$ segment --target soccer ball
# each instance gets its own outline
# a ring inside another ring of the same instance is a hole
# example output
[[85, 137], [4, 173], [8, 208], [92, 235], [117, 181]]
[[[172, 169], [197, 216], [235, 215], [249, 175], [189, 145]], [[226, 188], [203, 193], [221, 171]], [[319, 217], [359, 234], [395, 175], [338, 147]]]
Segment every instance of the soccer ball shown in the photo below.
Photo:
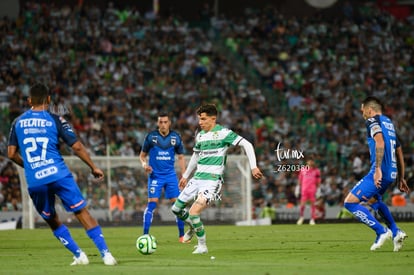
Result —
[[157, 242], [155, 237], [151, 235], [147, 234], [145, 234], [137, 238], [136, 245], [136, 246], [138, 250], [141, 254], [146, 255], [152, 254], [156, 251], [157, 247]]

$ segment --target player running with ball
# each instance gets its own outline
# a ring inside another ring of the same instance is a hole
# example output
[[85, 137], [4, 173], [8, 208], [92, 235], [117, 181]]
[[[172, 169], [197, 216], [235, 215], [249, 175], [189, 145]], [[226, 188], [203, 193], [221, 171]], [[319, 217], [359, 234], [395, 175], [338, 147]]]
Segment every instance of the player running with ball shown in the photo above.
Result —
[[[229, 147], [238, 145], [243, 147], [249, 160], [252, 175], [255, 179], [259, 179], [263, 177], [262, 172], [257, 168], [255, 152], [251, 143], [231, 130], [227, 129], [216, 123], [217, 115], [218, 112], [214, 104], [206, 104], [201, 106], [197, 109], [197, 113], [201, 130], [196, 136], [194, 151], [187, 168], [180, 181], [180, 187], [184, 188], [177, 199], [172, 208], [172, 212], [179, 218], [190, 224], [190, 228], [184, 236], [184, 241], [189, 242], [195, 233], [198, 240], [198, 244], [192, 254], [203, 254], [208, 253], [206, 242], [206, 233], [203, 223], [200, 218], [201, 212], [206, 209], [211, 201], [218, 198], [223, 182], [223, 175], [226, 162], [227, 151]], [[196, 169], [194, 176], [187, 182], [188, 178], [194, 169]], [[190, 207], [189, 211], [186, 210], [186, 206], [195, 200]]]

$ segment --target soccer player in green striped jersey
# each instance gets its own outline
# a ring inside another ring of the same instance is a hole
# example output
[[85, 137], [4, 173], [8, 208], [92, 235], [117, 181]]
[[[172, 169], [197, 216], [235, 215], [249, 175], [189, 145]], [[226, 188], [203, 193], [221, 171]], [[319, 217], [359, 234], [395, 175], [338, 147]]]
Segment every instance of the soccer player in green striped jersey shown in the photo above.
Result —
[[[256, 158], [253, 145], [248, 141], [231, 130], [224, 127], [216, 123], [217, 116], [218, 112], [216, 106], [212, 104], [204, 104], [197, 109], [197, 113], [201, 130], [196, 136], [194, 151], [186, 170], [179, 183], [180, 187], [183, 189], [172, 208], [172, 212], [179, 218], [183, 220], [190, 225], [190, 229], [184, 234], [184, 242], [190, 242], [195, 233], [198, 240], [198, 244], [192, 254], [203, 254], [208, 253], [206, 242], [206, 235], [204, 227], [200, 217], [202, 211], [207, 208], [210, 202], [214, 200], [221, 199], [219, 195], [223, 181], [223, 175], [225, 167], [227, 151], [230, 146], [241, 146], [244, 148], [249, 161], [252, 175], [254, 179], [261, 179], [263, 175], [256, 163]], [[192, 178], [188, 182], [188, 178], [195, 168], [196, 170]], [[185, 207], [189, 206], [189, 212]]]

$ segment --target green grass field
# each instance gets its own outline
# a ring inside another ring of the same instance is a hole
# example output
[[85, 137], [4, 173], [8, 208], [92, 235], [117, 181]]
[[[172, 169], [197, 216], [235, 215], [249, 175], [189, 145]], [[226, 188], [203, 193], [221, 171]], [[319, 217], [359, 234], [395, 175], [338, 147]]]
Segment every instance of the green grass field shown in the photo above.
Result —
[[[135, 240], [142, 231], [142, 227], [110, 227], [102, 228], [112, 253], [119, 262], [119, 266], [104, 266], [94, 246], [81, 228], [70, 228], [74, 237], [89, 257], [90, 264], [86, 266], [70, 266], [73, 257], [53, 236], [49, 229], [0, 231], [0, 274], [163, 274], [298, 274], [414, 274], [414, 223], [399, 223], [409, 236], [401, 252], [392, 252], [392, 242], [388, 241], [380, 250], [371, 253], [369, 249], [375, 237], [374, 233], [364, 225], [357, 223], [347, 223], [343, 224], [319, 224], [315, 226], [303, 225], [280, 225], [249, 227], [206, 225], [209, 253], [205, 255], [191, 255], [195, 241], [190, 244], [178, 243], [176, 226], [152, 226], [151, 233], [158, 239], [158, 250], [152, 255], [145, 256], [139, 254], [135, 247]], [[215, 259], [211, 260], [212, 255]]]

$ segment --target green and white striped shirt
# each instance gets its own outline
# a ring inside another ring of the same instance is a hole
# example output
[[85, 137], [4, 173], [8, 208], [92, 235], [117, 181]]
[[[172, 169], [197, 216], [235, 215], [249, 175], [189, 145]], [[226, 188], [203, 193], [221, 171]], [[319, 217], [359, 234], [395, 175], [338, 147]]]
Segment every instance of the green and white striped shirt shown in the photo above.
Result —
[[243, 138], [231, 130], [223, 127], [217, 123], [214, 128], [207, 132], [202, 130], [196, 137], [194, 149], [194, 153], [198, 154], [197, 168], [194, 177], [195, 179], [210, 180], [216, 180], [222, 177], [226, 162], [226, 156], [228, 148], [232, 145], [237, 145]]

